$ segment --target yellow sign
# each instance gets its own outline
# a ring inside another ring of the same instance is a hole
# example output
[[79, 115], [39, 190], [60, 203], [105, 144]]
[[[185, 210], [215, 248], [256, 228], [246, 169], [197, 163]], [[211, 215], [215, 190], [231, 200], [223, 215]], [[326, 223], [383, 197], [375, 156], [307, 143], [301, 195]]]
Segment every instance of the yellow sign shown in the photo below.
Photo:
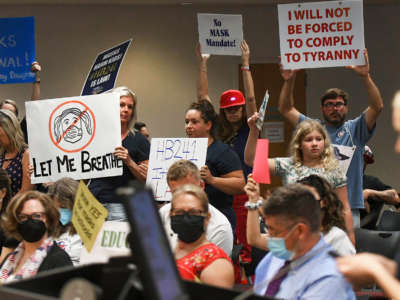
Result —
[[108, 214], [108, 212], [101, 204], [92, 194], [85, 184], [81, 181], [79, 185], [75, 199], [73, 210], [72, 222], [88, 252], [90, 252], [96, 240], [96, 238]]

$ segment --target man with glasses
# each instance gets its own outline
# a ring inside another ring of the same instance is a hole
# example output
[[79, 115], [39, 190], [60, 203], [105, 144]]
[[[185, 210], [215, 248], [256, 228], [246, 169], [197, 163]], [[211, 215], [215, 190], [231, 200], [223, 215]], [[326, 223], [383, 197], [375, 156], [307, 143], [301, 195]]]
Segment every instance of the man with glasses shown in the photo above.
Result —
[[335, 260], [332, 256], [332, 248], [324, 240], [320, 231], [320, 205], [309, 189], [300, 184], [291, 184], [275, 190], [262, 206], [262, 214], [268, 230], [267, 244], [270, 251], [257, 266], [255, 279], [254, 290], [257, 294], [282, 299], [355, 299], [354, 291], [337, 269]]
[[[328, 89], [321, 98], [321, 110], [324, 120], [324, 124], [330, 136], [332, 143], [342, 149], [354, 153], [347, 171], [347, 189], [349, 202], [352, 209], [354, 225], [354, 227], [359, 227], [360, 219], [360, 214], [359, 210], [364, 208], [362, 185], [363, 161], [363, 155], [364, 147], [375, 132], [376, 120], [383, 108], [383, 102], [379, 91], [369, 74], [370, 68], [367, 51], [365, 48], [364, 55], [366, 64], [362, 66], [349, 66], [345, 68], [352, 69], [360, 77], [366, 90], [368, 98], [368, 107], [357, 118], [345, 121], [348, 110], [349, 95], [341, 89], [336, 88]], [[294, 126], [308, 118], [299, 112], [294, 106], [294, 98], [293, 93], [295, 81], [295, 74], [298, 70], [283, 70], [281, 67], [281, 74], [284, 80], [279, 100], [279, 110], [288, 121]]]
[[[227, 218], [220, 211], [210, 204], [209, 205], [210, 219], [206, 231], [206, 236], [207, 240], [221, 248], [229, 256], [231, 255], [233, 244], [233, 235], [232, 228]], [[167, 174], [167, 181], [171, 191], [173, 192], [185, 184], [193, 184], [204, 188], [204, 182], [201, 180], [199, 171], [196, 165], [190, 161], [186, 160], [179, 160], [171, 165]], [[171, 208], [171, 204], [169, 203], [160, 208], [159, 213], [165, 229], [172, 249], [176, 248], [177, 242], [177, 234], [172, 231], [171, 226], [170, 212]]]

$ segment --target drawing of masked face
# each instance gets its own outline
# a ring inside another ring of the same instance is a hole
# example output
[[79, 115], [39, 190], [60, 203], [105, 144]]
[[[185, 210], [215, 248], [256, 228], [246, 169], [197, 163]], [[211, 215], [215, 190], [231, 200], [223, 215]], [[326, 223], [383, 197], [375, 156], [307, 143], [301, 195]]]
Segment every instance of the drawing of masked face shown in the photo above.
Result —
[[67, 142], [71, 143], [75, 143], [81, 140], [83, 135], [82, 130], [82, 124], [81, 119], [77, 119], [79, 117], [72, 113], [68, 113], [62, 120], [61, 123], [62, 127], [62, 131], [64, 135], [64, 140]]

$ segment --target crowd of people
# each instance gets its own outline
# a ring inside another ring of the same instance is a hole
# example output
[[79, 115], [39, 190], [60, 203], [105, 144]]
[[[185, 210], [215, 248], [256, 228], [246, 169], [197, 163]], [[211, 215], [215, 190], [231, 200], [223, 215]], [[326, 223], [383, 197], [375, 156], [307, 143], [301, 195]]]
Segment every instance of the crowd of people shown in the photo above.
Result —
[[[349, 67], [361, 78], [368, 96], [368, 106], [360, 116], [352, 120], [346, 120], [349, 104], [349, 95], [341, 89], [329, 88], [321, 97], [322, 121], [310, 119], [295, 108], [293, 92], [297, 70], [280, 70], [284, 81], [279, 99], [279, 111], [294, 127], [289, 157], [268, 158], [269, 173], [282, 177], [283, 186], [261, 194], [259, 185], [252, 176], [257, 140], [261, 136], [256, 124], [258, 117], [253, 81], [250, 66], [250, 47], [244, 40], [241, 45], [244, 92], [232, 89], [222, 92], [218, 114], [208, 94], [207, 64], [210, 57], [202, 54], [199, 44], [196, 50], [199, 65], [197, 83], [197, 100], [187, 108], [184, 118], [187, 138], [208, 138], [206, 164], [199, 169], [192, 161], [178, 160], [168, 169], [167, 182], [172, 193], [172, 202], [160, 206], [159, 213], [180, 274], [183, 279], [229, 288], [241, 283], [253, 284], [256, 294], [288, 299], [355, 299], [354, 289], [376, 280], [389, 295], [394, 295], [400, 288], [400, 284], [395, 278], [398, 266], [395, 262], [373, 254], [356, 254], [354, 229], [362, 224], [360, 216], [365, 204], [369, 210], [381, 210], [375, 207], [375, 201], [397, 205], [400, 201], [396, 191], [364, 173], [366, 165], [374, 161], [372, 151], [366, 145], [375, 132], [377, 118], [384, 107], [382, 98], [370, 75], [368, 53], [364, 52], [366, 65]], [[71, 221], [78, 181], [66, 178], [40, 185], [33, 185], [30, 180], [32, 169], [29, 165], [29, 152], [26, 119], [18, 120], [18, 107], [14, 101], [7, 99], [0, 103], [0, 281], [4, 283], [33, 276], [42, 271], [79, 264], [82, 242]], [[121, 146], [114, 149], [114, 156], [123, 162], [123, 174], [119, 176], [89, 179], [86, 183], [93, 195], [108, 211], [107, 221], [127, 221], [124, 207], [114, 191], [132, 180], [145, 183], [150, 152], [150, 134], [145, 123], [137, 121], [137, 96], [129, 87], [118, 87], [109, 91], [120, 95]], [[346, 174], [340, 166], [334, 149], [335, 145], [351, 148], [352, 154], [351, 162]], [[40, 64], [34, 61], [32, 71], [37, 75], [32, 90], [32, 101], [40, 100]], [[400, 94], [393, 101], [393, 126], [400, 136]], [[252, 255], [255, 248], [265, 252], [258, 262]], [[400, 137], [396, 143], [396, 150], [400, 152]], [[255, 266], [254, 277], [248, 265]]]

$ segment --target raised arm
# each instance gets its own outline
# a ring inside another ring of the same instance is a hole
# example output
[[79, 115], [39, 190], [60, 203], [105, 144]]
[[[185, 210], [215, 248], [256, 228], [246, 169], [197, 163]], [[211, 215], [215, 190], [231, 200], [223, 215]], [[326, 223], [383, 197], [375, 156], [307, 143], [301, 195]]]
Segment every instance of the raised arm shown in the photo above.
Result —
[[250, 50], [245, 40], [243, 40], [241, 44], [242, 56], [242, 67], [241, 67], [243, 79], [244, 89], [246, 101], [246, 110], [247, 118], [251, 117], [257, 110], [255, 95], [254, 89], [254, 85], [251, 73], [250, 66]]
[[350, 205], [348, 199], [347, 186], [343, 186], [345, 187], [340, 187], [336, 189], [335, 190], [340, 201], [342, 202], [343, 206], [344, 217], [347, 233], [354, 246], [355, 244], [355, 236], [353, 222], [352, 214]]
[[[257, 142], [259, 135], [259, 131], [255, 124], [258, 117], [258, 113], [257, 112], [253, 114], [253, 116], [248, 119], [248, 123], [250, 130], [248, 138], [246, 144], [244, 155], [244, 161], [248, 166], [252, 166], [254, 165], [254, 161], [256, 149]], [[275, 163], [275, 159], [273, 159], [269, 158], [268, 160], [269, 170], [271, 175], [275, 175], [276, 173], [275, 168], [276, 164]]]
[[255, 156], [257, 141], [259, 136], [259, 131], [257, 127], [256, 128], [255, 123], [258, 117], [258, 113], [256, 111], [248, 120], [248, 124], [250, 129], [244, 153], [244, 160], [245, 164], [249, 166], [253, 166], [253, 164]]
[[31, 66], [31, 72], [35, 73], [35, 80], [33, 83], [32, 89], [32, 93], [31, 100], [39, 100], [40, 98], [40, 76], [41, 68], [40, 64], [36, 61], [34, 61]]
[[201, 53], [201, 48], [200, 43], [198, 43], [196, 49], [196, 53], [199, 63], [198, 69], [197, 94], [197, 99], [200, 100], [207, 100], [211, 102], [211, 100], [208, 93], [208, 88], [207, 67], [207, 60], [209, 59], [210, 55], [204, 54]]
[[[267, 243], [267, 234], [262, 234], [260, 231], [260, 227], [258, 210], [248, 210], [247, 219], [246, 235], [248, 243], [252, 246], [264, 250], [268, 250]], [[259, 186], [249, 174], [247, 183], [244, 189], [248, 196], [249, 202], [256, 203], [260, 198], [261, 200]]]
[[365, 117], [368, 129], [372, 130], [375, 124], [377, 118], [381, 112], [383, 108], [383, 101], [379, 90], [373, 81], [370, 75], [370, 67], [368, 54], [367, 49], [364, 49], [364, 55], [366, 64], [362, 66], [347, 66], [346, 68], [354, 70], [361, 78], [365, 87], [367, 93], [368, 99], [368, 106], [365, 112]]
[[296, 126], [299, 120], [300, 114], [298, 110], [294, 106], [294, 90], [296, 74], [297, 70], [284, 70], [282, 64], [280, 66], [281, 75], [284, 80], [279, 99], [278, 105], [278, 109], [281, 114], [292, 124], [290, 125]]

